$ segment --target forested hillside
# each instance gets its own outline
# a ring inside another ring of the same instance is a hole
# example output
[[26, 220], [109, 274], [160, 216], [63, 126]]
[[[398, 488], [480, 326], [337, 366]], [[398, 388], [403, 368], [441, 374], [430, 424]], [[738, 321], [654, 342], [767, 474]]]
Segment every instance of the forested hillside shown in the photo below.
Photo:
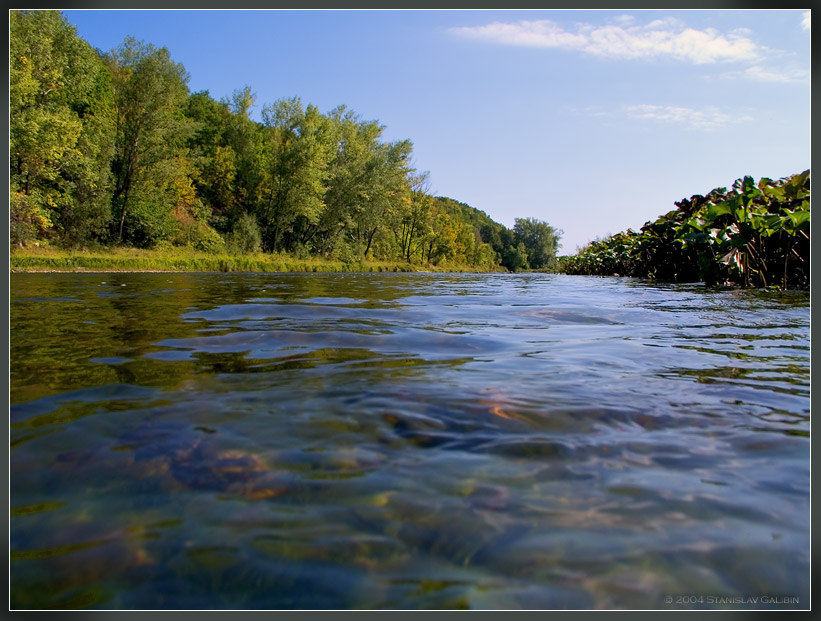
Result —
[[[491, 220], [486, 214], [454, 200], [430, 195], [426, 174], [414, 169], [410, 140], [388, 142], [382, 138], [384, 127], [341, 106], [325, 114], [296, 97], [258, 103], [250, 85], [237, 89], [229, 99], [215, 100], [207, 91], [190, 93], [186, 68], [173, 61], [168, 50], [129, 38], [109, 53], [92, 49], [58, 11], [11, 11], [10, 16], [10, 241], [13, 247], [34, 243], [76, 248], [88, 245], [151, 248], [185, 246], [212, 253], [286, 253], [295, 257], [321, 257], [343, 261], [400, 260], [425, 265], [472, 265], [480, 268], [537, 269], [552, 266], [560, 233], [540, 220], [517, 219], [513, 231]], [[261, 104], [261, 122], [250, 118], [251, 107]]]

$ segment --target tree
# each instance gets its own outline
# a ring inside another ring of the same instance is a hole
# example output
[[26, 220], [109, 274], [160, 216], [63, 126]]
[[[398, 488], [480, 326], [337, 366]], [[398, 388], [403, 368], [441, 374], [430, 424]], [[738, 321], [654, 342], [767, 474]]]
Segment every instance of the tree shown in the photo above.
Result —
[[228, 238], [228, 245], [232, 250], [247, 253], [255, 253], [260, 249], [261, 243], [261, 234], [256, 217], [252, 214], [246, 212], [240, 216]]
[[[325, 189], [323, 185], [330, 147], [327, 137], [328, 129], [326, 122], [315, 106], [310, 105], [304, 109], [299, 98], [280, 100], [263, 108], [262, 114], [264, 127], [263, 142], [263, 175], [259, 207], [259, 218], [263, 233], [263, 248], [267, 251], [278, 250], [281, 235], [291, 233], [287, 245], [291, 250], [307, 241], [313, 233], [324, 205], [323, 200]], [[297, 233], [293, 228], [299, 219], [302, 230]]]
[[429, 231], [429, 222], [433, 199], [429, 192], [428, 173], [413, 176], [410, 180], [411, 190], [410, 198], [403, 203], [395, 219], [394, 234], [401, 248], [401, 255], [408, 263], [412, 262], [413, 257], [417, 252], [422, 256], [424, 249], [425, 238]]
[[227, 243], [239, 252], [258, 250], [321, 254], [354, 261], [367, 257], [414, 262], [496, 265], [501, 261], [511, 270], [527, 267], [527, 256], [538, 257], [527, 234], [515, 234], [468, 205], [430, 195], [426, 176], [413, 169], [411, 141], [383, 142], [383, 125], [362, 119], [342, 105], [327, 115], [293, 97], [263, 107], [261, 124], [249, 118], [257, 99], [249, 85], [235, 91], [231, 97], [217, 102], [205, 91], [189, 94], [186, 68], [172, 61], [168, 50], [127, 37], [118, 48], [102, 55], [77, 36], [74, 28], [56, 11], [10, 11], [10, 221], [12, 242], [42, 237], [76, 245], [91, 240], [149, 247], [162, 240], [218, 251]]
[[191, 94], [188, 100], [186, 114], [196, 125], [196, 130], [188, 141], [190, 156], [195, 168], [194, 178], [197, 195], [208, 208], [210, 218], [220, 228], [225, 230], [230, 229], [230, 221], [233, 220], [236, 195], [237, 154], [227, 142], [233, 114], [227, 102], [218, 102], [212, 99], [207, 90]]
[[325, 187], [324, 206], [320, 219], [320, 231], [318, 235], [318, 248], [324, 255], [330, 255], [337, 247], [339, 241], [344, 239], [347, 247], [339, 252], [350, 255], [362, 253], [362, 217], [367, 210], [367, 204], [371, 197], [370, 185], [374, 181], [370, 170], [378, 138], [384, 129], [375, 122], [363, 122], [355, 113], [341, 105], [328, 114], [330, 150]]
[[502, 263], [509, 271], [516, 272], [530, 267], [526, 248], [522, 242], [516, 243], [518, 244], [505, 246]]
[[365, 173], [370, 182], [367, 195], [368, 199], [363, 208], [358, 214], [357, 223], [358, 230], [362, 232], [365, 243], [362, 255], [367, 255], [380, 228], [385, 226], [403, 207], [412, 203], [414, 192], [412, 187], [414, 170], [411, 166], [412, 143], [407, 139], [390, 143], [377, 145]]
[[340, 256], [353, 259], [367, 256], [372, 250], [378, 234], [387, 227], [403, 204], [409, 204], [411, 193], [409, 176], [412, 171], [409, 163], [412, 149], [410, 141], [384, 143], [379, 140], [385, 128], [375, 121], [363, 121], [352, 111], [341, 105], [325, 117], [327, 126], [328, 160], [325, 172], [325, 184], [324, 206], [316, 227], [316, 234], [313, 238], [314, 249], [326, 255], [336, 252]]
[[550, 267], [555, 263], [556, 252], [561, 233], [545, 222], [532, 218], [516, 218], [513, 230], [516, 242], [523, 245], [527, 255], [527, 261], [531, 269], [538, 269]]
[[265, 176], [264, 127], [250, 119], [250, 109], [255, 105], [256, 96], [247, 85], [242, 89], [235, 90], [230, 100], [224, 100], [220, 103], [231, 113], [224, 132], [224, 146], [226, 150], [220, 154], [223, 186], [230, 175], [229, 161], [233, 161], [234, 168], [230, 206], [225, 212], [225, 226], [232, 229], [247, 212], [255, 215], [261, 212], [262, 186]]
[[58, 11], [10, 11], [10, 46], [9, 100], [10, 124], [10, 219], [12, 239], [20, 241], [52, 231], [71, 242], [78, 243], [104, 229], [110, 216], [108, 208], [109, 175], [107, 162], [113, 146], [112, 90], [108, 74], [98, 56]]
[[184, 113], [188, 95], [188, 75], [183, 66], [171, 60], [168, 50], [127, 37], [121, 46], [105, 57], [113, 77], [117, 126], [114, 158], [112, 165], [115, 180], [113, 202], [117, 222], [116, 239], [121, 242], [126, 238], [126, 220], [130, 218], [129, 239], [140, 245], [148, 245], [173, 233], [176, 226], [172, 214], [173, 204], [166, 193], [182, 183], [180, 177], [190, 177], [188, 166], [184, 165], [185, 141], [193, 132], [194, 124]]

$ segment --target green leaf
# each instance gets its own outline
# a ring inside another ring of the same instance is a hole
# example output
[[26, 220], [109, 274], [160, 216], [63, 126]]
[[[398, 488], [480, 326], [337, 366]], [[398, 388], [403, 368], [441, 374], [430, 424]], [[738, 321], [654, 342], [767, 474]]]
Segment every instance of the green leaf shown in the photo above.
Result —
[[794, 212], [788, 214], [789, 219], [792, 221], [793, 226], [797, 229], [803, 224], [810, 221], [810, 211], [799, 210], [795, 210]]
[[699, 231], [703, 231], [708, 224], [706, 220], [700, 217], [696, 216], [691, 218], [685, 222], [683, 226], [688, 227], [695, 229]]
[[728, 200], [708, 207], [703, 215], [709, 220], [714, 220], [722, 215], [732, 214], [736, 206], [736, 201], [732, 200]]
[[684, 236], [683, 239], [686, 243], [686, 244], [693, 245], [708, 243], [708, 244], [713, 242], [713, 238], [710, 234], [702, 232], [696, 233], [691, 233]]
[[751, 219], [751, 224], [754, 229], [764, 236], [770, 236], [783, 228], [783, 223], [784, 219], [780, 216], [773, 214], [754, 214]]
[[810, 185], [809, 181], [810, 177], [810, 170], [807, 170], [799, 174], [792, 176], [785, 185], [785, 190], [787, 198], [798, 198], [804, 196], [808, 196], [810, 192]]

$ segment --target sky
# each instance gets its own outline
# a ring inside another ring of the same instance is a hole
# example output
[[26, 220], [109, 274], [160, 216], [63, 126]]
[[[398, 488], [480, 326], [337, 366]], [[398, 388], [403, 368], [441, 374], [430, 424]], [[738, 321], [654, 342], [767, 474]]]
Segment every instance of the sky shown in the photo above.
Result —
[[256, 119], [263, 105], [294, 96], [326, 113], [341, 105], [385, 126], [383, 141], [412, 140], [415, 169], [429, 172], [430, 192], [469, 204], [510, 228], [517, 218], [537, 218], [562, 231], [560, 254], [571, 254], [590, 241], [642, 225], [675, 208], [674, 201], [727, 186], [745, 175], [778, 179], [810, 168], [810, 10], [338, 10], [194, 10], [186, 11], [68, 10], [63, 12], [82, 38], [103, 52], [117, 47], [127, 36], [168, 49], [173, 60], [186, 66], [191, 92], [207, 90], [214, 99], [228, 98], [236, 90], [249, 85], [256, 95]]

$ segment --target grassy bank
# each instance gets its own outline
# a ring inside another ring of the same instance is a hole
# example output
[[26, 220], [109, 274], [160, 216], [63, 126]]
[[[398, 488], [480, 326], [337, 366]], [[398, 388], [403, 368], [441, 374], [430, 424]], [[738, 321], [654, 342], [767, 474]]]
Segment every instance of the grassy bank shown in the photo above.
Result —
[[94, 251], [66, 250], [47, 248], [26, 247], [13, 249], [10, 253], [10, 271], [17, 272], [58, 271], [77, 272], [124, 271], [213, 272], [414, 272], [419, 271], [470, 272], [485, 271], [468, 266], [427, 266], [411, 264], [404, 262], [380, 262], [376, 261], [346, 262], [311, 258], [301, 259], [282, 254], [218, 255], [178, 248], [168, 251], [121, 248]]

